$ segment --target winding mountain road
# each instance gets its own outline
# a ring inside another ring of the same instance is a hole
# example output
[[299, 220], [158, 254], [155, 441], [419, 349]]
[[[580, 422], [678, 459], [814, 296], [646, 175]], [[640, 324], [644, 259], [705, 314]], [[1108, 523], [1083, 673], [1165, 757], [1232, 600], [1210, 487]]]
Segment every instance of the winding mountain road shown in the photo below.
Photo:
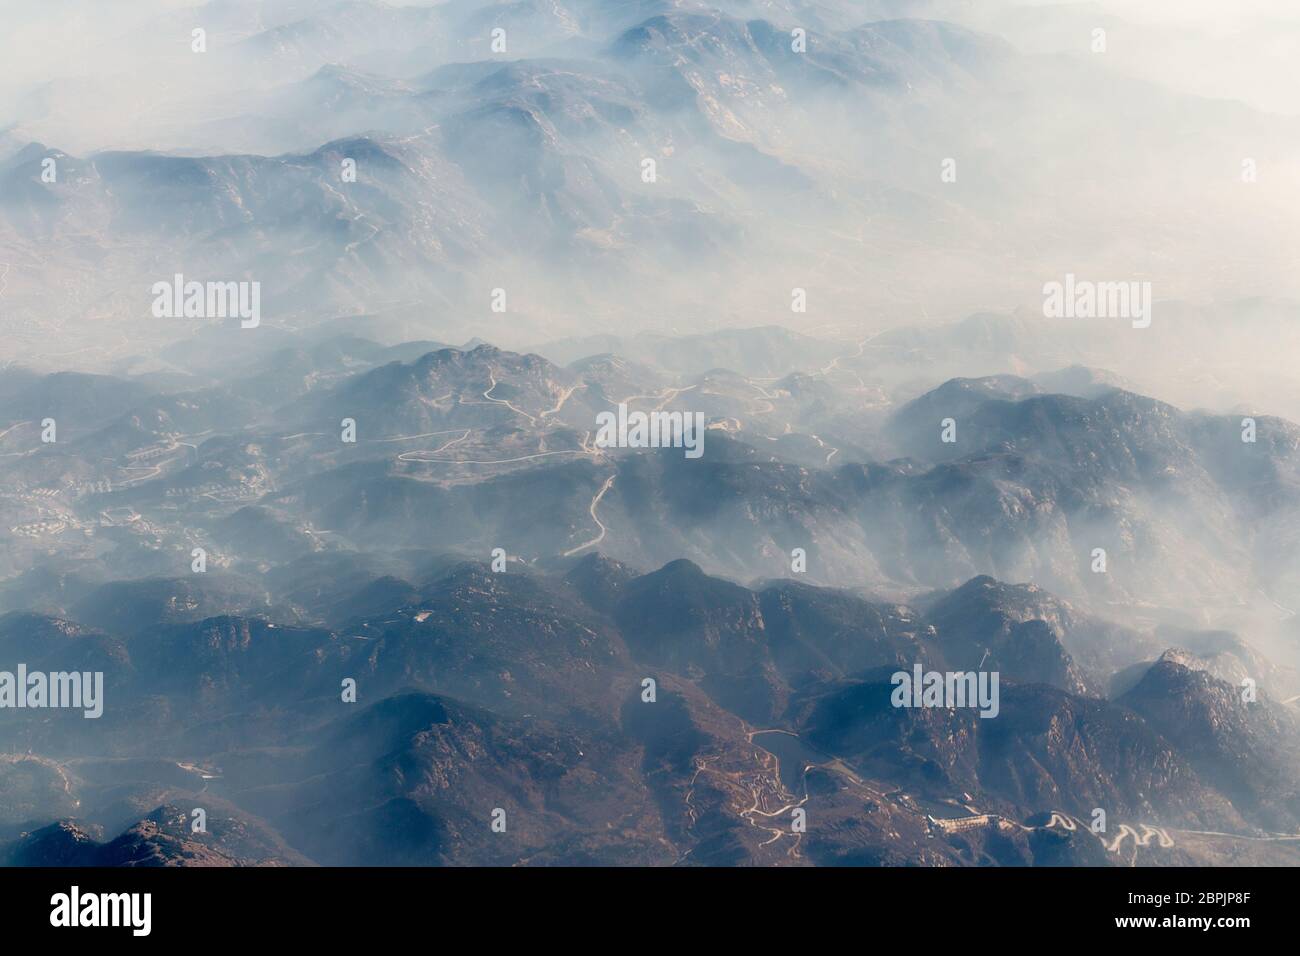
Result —
[[597, 516], [596, 509], [597, 505], [614, 482], [617, 474], [609, 476], [593, 498], [589, 508], [592, 519], [599, 529], [598, 535], [590, 540], [563, 553], [565, 558], [597, 544], [605, 538], [607, 529]]

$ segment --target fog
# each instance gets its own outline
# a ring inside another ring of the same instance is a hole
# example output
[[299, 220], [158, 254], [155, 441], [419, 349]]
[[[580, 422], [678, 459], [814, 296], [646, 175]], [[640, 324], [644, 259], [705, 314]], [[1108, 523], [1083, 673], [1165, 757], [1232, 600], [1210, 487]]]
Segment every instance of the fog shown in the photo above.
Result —
[[[1282, 324], [1254, 329], [1278, 335], [1297, 292], [1297, 124], [1270, 95], [1294, 85], [1232, 68], [1233, 52], [1248, 48], [1259, 71], [1290, 59], [1258, 54], [1260, 34], [1290, 43], [1287, 4], [1045, 6], [1028, 14], [1020, 5], [895, 4], [881, 15], [950, 16], [989, 33], [812, 32], [811, 73], [736, 22], [716, 26], [717, 40], [683, 69], [616, 38], [637, 14], [577, 1], [568, 20], [528, 15], [506, 25], [507, 53], [494, 54], [481, 4], [407, 5], [218, 2], [195, 7], [179, 3], [45, 4], [25, 10], [4, 40], [3, 111], [7, 160], [5, 329], [16, 359], [52, 368], [66, 349], [49, 347], [52, 327], [103, 348], [75, 358], [87, 366], [148, 352], [187, 331], [147, 320], [142, 289], [178, 271], [261, 281], [270, 324], [299, 326], [346, 314], [414, 313], [421, 336], [455, 342], [476, 335], [513, 348], [614, 324], [624, 330], [779, 325], [844, 334], [953, 321], [983, 310], [1034, 315], [1045, 284], [1071, 273], [1098, 281], [1151, 281], [1157, 300], [1215, 315], [1214, 361], [1241, 367], [1207, 403], [1275, 403], [1284, 353], [1238, 335], [1240, 300], [1270, 300]], [[356, 190], [337, 190], [315, 152], [326, 142], [367, 135], [405, 168], [365, 169]], [[1135, 369], [1140, 336], [1107, 328], [1089, 361], [1118, 367], [1150, 390], [1179, 389], [1178, 369]], [[52, 202], [22, 194], [40, 157], [12, 158], [31, 141], [85, 162], [52, 190]], [[122, 150], [207, 158], [192, 176], [169, 164], [107, 176], [96, 156]], [[767, 5], [778, 29], [800, 25], [801, 6]], [[484, 310], [491, 288], [513, 292], [508, 319]], [[1108, 29], [1106, 52], [1091, 52], [1090, 14]], [[251, 241], [223, 248], [232, 228], [251, 228]], [[807, 290], [807, 313], [790, 312], [793, 288]], [[191, 52], [191, 29], [207, 29], [205, 53]], [[658, 162], [656, 182], [642, 182], [642, 158]], [[1179, 321], [1162, 305], [1154, 327]], [[225, 154], [269, 158], [228, 164]], [[532, 57], [564, 59], [534, 69]], [[441, 64], [483, 63], [469, 72]]]
[[[559, 0], [543, 3], [262, 0], [52, 0], [5, 12], [0, 68], [0, 650], [71, 654], [107, 671], [105, 732], [27, 725], [0, 743], [57, 760], [138, 756], [145, 741], [186, 774], [225, 765], [230, 812], [269, 821], [259, 860], [335, 862], [573, 862], [562, 842], [606, 822], [567, 768], [555, 771], [587, 818], [540, 822], [524, 844], [452, 844], [503, 779], [532, 794], [530, 720], [556, 728], [555, 754], [597, 754], [590, 727], [615, 727], [597, 773], [628, 806], [672, 807], [706, 765], [744, 766], [755, 727], [779, 727], [888, 784], [1019, 821], [1108, 801], [1117, 818], [1274, 841], [1300, 827], [1294, 703], [1300, 695], [1300, 270], [1300, 13], [1290, 1], [1053, 3], [944, 0]], [[1067, 756], [1037, 751], [1047, 731], [1010, 743], [1052, 782], [1027, 795], [1017, 771], [998, 775], [974, 728], [942, 729], [914, 751], [861, 701], [883, 668], [935, 662], [980, 668], [1003, 671], [1013, 713], [1048, 713], [1053, 727], [1099, 722]], [[489, 774], [443, 758], [474, 746], [458, 738], [431, 753], [337, 714], [338, 685], [360, 675], [366, 706], [504, 744]], [[627, 703], [651, 667], [707, 752], [660, 772], [636, 755], [657, 745]], [[706, 423], [697, 448], [603, 441], [596, 423], [619, 407]], [[691, 852], [690, 826], [629, 810], [636, 832], [591, 851], [672, 865]], [[150, 779], [131, 812], [87, 783], [87, 812], [109, 837], [189, 786]], [[364, 767], [401, 749], [430, 779], [456, 780], [454, 808]], [[728, 771], [738, 821], [794, 779]], [[1207, 757], [1169, 716], [1187, 699], [1226, 742]], [[913, 863], [934, 835], [911, 806], [885, 825]], [[407, 829], [365, 818], [354, 846], [329, 836], [359, 805], [413, 816]], [[38, 823], [0, 805], [0, 859]], [[352, 743], [328, 753], [303, 744], [295, 722]], [[744, 847], [721, 861], [770, 862], [769, 850], [742, 826]], [[1264, 714], [1236, 707], [1244, 679], [1264, 688]], [[1177, 847], [1176, 863], [1220, 863], [1226, 851]], [[884, 801], [852, 774], [828, 792]], [[407, 846], [392, 834], [427, 826], [429, 845]], [[1148, 764], [1173, 768], [1164, 780], [1123, 774]], [[167, 728], [163, 713], [194, 714], [195, 724]], [[987, 861], [954, 841], [952, 862]], [[917, 753], [938, 771], [918, 784]]]

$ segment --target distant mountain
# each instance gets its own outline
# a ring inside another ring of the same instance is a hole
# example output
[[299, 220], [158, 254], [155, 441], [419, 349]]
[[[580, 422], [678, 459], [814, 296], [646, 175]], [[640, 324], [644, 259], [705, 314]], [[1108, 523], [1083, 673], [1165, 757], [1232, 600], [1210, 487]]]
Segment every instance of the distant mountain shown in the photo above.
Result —
[[[212, 550], [245, 548], [245, 558], [285, 560], [350, 539], [365, 546], [382, 539], [418, 548], [431, 540], [481, 557], [496, 546], [530, 558], [564, 553], [599, 538], [603, 551], [634, 564], [686, 557], [703, 567], [745, 578], [787, 575], [791, 549], [804, 548], [814, 584], [946, 588], [979, 574], [1035, 582], [1077, 600], [1169, 603], [1185, 581], [1222, 607], [1285, 592], [1299, 572], [1287, 546], [1300, 514], [1300, 430], [1283, 419], [1256, 417], [1257, 442], [1243, 443], [1241, 418], [1182, 410], [1072, 372], [1075, 395], [1048, 393], [1034, 380], [1008, 375], [950, 381], [893, 410], [848, 416], [841, 410], [856, 390], [826, 377], [822, 342], [762, 330], [696, 336], [686, 369], [728, 360], [757, 372], [800, 357], [815, 370], [771, 381], [716, 367], [679, 375], [614, 355], [562, 364], [485, 345], [424, 352], [422, 342], [391, 349], [361, 340], [328, 339], [298, 355], [299, 367], [327, 369], [297, 379], [294, 356], [272, 352], [245, 388], [286, 399], [273, 413], [255, 414], [256, 403], [222, 389], [98, 401], [92, 431], [12, 457], [19, 488], [54, 488], [66, 503], [89, 491], [101, 507], [185, 509], [187, 533]], [[709, 425], [704, 459], [692, 462], [670, 448], [635, 454], [593, 447], [597, 416], [621, 403], [638, 409], [701, 412]], [[159, 576], [187, 566], [155, 545], [136, 559], [138, 575]], [[673, 353], [640, 336], [655, 364], [673, 365]], [[19, 443], [35, 426], [18, 422], [5, 440]], [[121, 392], [130, 380], [102, 379], [95, 386]], [[110, 483], [89, 457], [114, 461]], [[347, 419], [356, 422], [356, 443], [342, 441]]]
[[1185, 757], [1132, 714], [1103, 701], [1079, 698], [1043, 685], [1002, 684], [1000, 714], [995, 720], [982, 720], [974, 710], [904, 709], [889, 706], [891, 685], [882, 679], [846, 685], [802, 703], [801, 730], [814, 747], [844, 756], [862, 773], [902, 780], [925, 791], [973, 793], [976, 802], [997, 807], [1047, 802], [1088, 820], [1094, 807], [1104, 808], [1112, 820], [1153, 818], [1207, 828], [1242, 825], [1231, 803], [1201, 782]]
[[1132, 631], [1084, 613], [1034, 585], [1008, 585], [980, 575], [925, 607], [926, 619], [939, 635], [945, 656], [953, 664], [969, 669], [984, 667], [1009, 671], [1022, 681], [1047, 683], [1072, 693], [1099, 696], [1104, 692], [1104, 679], [1159, 645], [1156, 638]]
[[0, 849], [5, 865], [97, 867], [132, 866], [230, 866], [303, 865], [309, 862], [257, 821], [244, 814], [225, 815], [216, 809], [205, 819], [206, 833], [193, 833], [191, 816], [186, 808], [168, 805], [158, 808], [114, 838], [104, 843], [98, 833], [69, 822], [56, 823], [26, 834]]
[[[1202, 671], [1233, 686], [1240, 687], [1248, 677], [1275, 699], [1293, 698], [1300, 689], [1296, 674], [1288, 667], [1279, 666], [1237, 634], [1229, 631], [1201, 631], [1169, 625], [1163, 625], [1157, 628], [1151, 640], [1159, 647], [1165, 648], [1158, 660], [1170, 661], [1194, 671]], [[1145, 661], [1119, 671], [1112, 682], [1111, 693], [1115, 697], [1130, 690], [1156, 661]]]
[[[155, 625], [124, 642], [30, 615], [4, 617], [9, 654], [41, 664], [106, 669], [107, 703], [97, 746], [114, 761], [14, 764], [7, 779], [33, 796], [71, 773], [80, 811], [30, 806], [13, 819], [6, 856], [12, 863], [200, 865], [318, 863], [608, 862], [630, 853], [645, 863], [738, 863], [807, 857], [816, 862], [1112, 862], [1099, 841], [1061, 829], [1049, 811], [1084, 820], [1100, 805], [1116, 820], [1237, 832], [1286, 826], [1289, 803], [1266, 784], [1282, 773], [1288, 716], [1266, 702], [1258, 715], [1225, 701], [1232, 688], [1163, 661], [1117, 703], [1091, 696], [1090, 682], [1066, 648], [1079, 647], [1094, 668], [1123, 661], [1100, 653], [1094, 643], [1135, 641], [1039, 590], [979, 579], [913, 606], [870, 602], [846, 592], [781, 581], [754, 590], [709, 576], [685, 560], [644, 575], [595, 554], [558, 563], [552, 571], [507, 570], [411, 555], [374, 569], [329, 611], [341, 629], [294, 627], [240, 616]], [[996, 669], [1001, 675], [1000, 714], [986, 721], [970, 710], [893, 708], [889, 672], [923, 668]], [[805, 791], [818, 819], [844, 821], [806, 844], [778, 846], [750, 814], [751, 785], [780, 796]], [[29, 636], [39, 629], [120, 659], [37, 654]], [[207, 836], [183, 829], [189, 804], [210, 808]], [[10, 729], [6, 744], [51, 746], [52, 737]], [[1201, 680], [1205, 690], [1168, 690], [1167, 670], [1181, 682]], [[360, 566], [318, 553], [303, 566]], [[416, 584], [377, 572], [402, 565]], [[496, 810], [505, 811], [506, 833], [491, 830]], [[106, 843], [102, 829], [125, 826], [126, 833]], [[273, 587], [302, 585], [281, 570]], [[345, 702], [348, 679], [355, 681], [358, 704]], [[1198, 713], [1169, 718], [1171, 702]]]
[[[721, 372], [708, 373], [678, 394], [660, 392], [676, 408], [701, 408], [712, 423], [704, 459], [693, 463], [670, 449], [603, 459], [582, 446], [600, 412], [615, 402], [607, 384], [623, 373], [613, 363], [566, 369], [532, 358], [483, 349], [432, 354], [411, 365], [376, 370], [300, 407], [299, 426], [332, 429], [347, 415], [375, 438], [430, 435], [420, 446], [398, 445], [398, 467], [358, 466], [308, 478], [292, 493], [315, 521], [366, 540], [382, 533], [414, 545], [438, 524], [443, 541], [476, 549], [504, 544], [521, 554], [560, 553], [590, 538], [590, 503], [611, 471], [617, 475], [598, 503], [605, 551], [629, 561], [687, 556], [698, 563], [745, 577], [786, 574], [792, 547], [808, 550], [813, 581], [838, 585], [882, 580], [913, 587], [949, 586], [979, 574], [1038, 582], [1072, 596], [1114, 601], [1167, 597], [1175, 582], [1194, 582], [1210, 600], [1236, 603], [1253, 573], [1283, 589], [1295, 568], [1280, 551], [1285, 529], [1295, 525], [1299, 434], [1291, 423], [1266, 419], [1256, 445], [1241, 442], [1238, 420], [1188, 412], [1110, 387], [1091, 399], [1048, 394], [1024, 379], [998, 378], [950, 383], [898, 410], [887, 432], [913, 459], [854, 464], [831, 436], [793, 444], [754, 415], [761, 408], [788, 424], [821, 414], [819, 392], [795, 396], [794, 384], [760, 386]], [[428, 479], [469, 475], [458, 462], [532, 465], [530, 472], [491, 477], [451, 490]], [[515, 515], [513, 489], [525, 487], [529, 498], [549, 502], [543, 514]], [[1252, 556], [1237, 531], [1242, 525], [1262, 530]], [[460, 531], [464, 507], [450, 502], [474, 501], [474, 532]], [[811, 457], [831, 469], [791, 465]], [[942, 441], [950, 417], [953, 443]], [[386, 450], [372, 443], [362, 455]]]
[[[642, 863], [669, 862], [655, 839], [655, 817], [636, 787], [631, 754], [605, 735], [583, 735], [535, 721], [511, 722], [440, 697], [410, 694], [385, 699], [335, 726], [323, 741], [303, 754], [299, 781], [290, 789], [279, 787], [248, 793], [249, 802], [282, 821], [287, 834], [325, 863], [357, 862], [412, 865], [559, 860], [609, 864], [629, 853]], [[494, 817], [503, 830], [494, 833]]]
[[140, 384], [104, 376], [64, 372], [43, 377], [12, 394], [6, 399], [6, 414], [11, 423], [27, 420], [34, 424], [33, 434], [39, 434], [41, 421], [46, 418], [53, 418], [66, 439], [82, 435], [106, 424], [149, 396], [150, 390]]
[[78, 618], [103, 627], [112, 632], [134, 634], [161, 626], [186, 621], [198, 621], [224, 611], [235, 609], [251, 610], [268, 608], [267, 595], [253, 581], [215, 572], [201, 576], [194, 574], [184, 577], [111, 582], [96, 589], [75, 605], [74, 612]]
[[1200, 670], [1190, 669], [1177, 662], [1175, 655], [1166, 655], [1146, 672], [1141, 681], [1118, 701], [1145, 717], [1152, 727], [1177, 746], [1204, 779], [1212, 782], [1248, 817], [1273, 830], [1294, 830], [1300, 818], [1300, 792], [1295, 772], [1296, 716], [1262, 694], [1254, 702], [1243, 701], [1243, 691]]

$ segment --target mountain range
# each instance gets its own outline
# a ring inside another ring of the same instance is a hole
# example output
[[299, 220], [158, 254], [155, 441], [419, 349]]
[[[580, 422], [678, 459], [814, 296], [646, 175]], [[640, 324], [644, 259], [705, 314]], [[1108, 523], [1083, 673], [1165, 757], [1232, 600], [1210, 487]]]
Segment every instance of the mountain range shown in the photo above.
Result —
[[[142, 1], [16, 11], [0, 44], [0, 863], [15, 866], [1295, 865], [1300, 824], [1300, 416], [1295, 155], [1300, 129], [1285, 89], [1261, 90], [1239, 47], [1271, 31], [1252, 20], [1231, 35], [1165, 30], [1102, 5], [971, 4], [954, 0]], [[1047, 289], [1077, 283], [1145, 295], [1146, 314], [1050, 314]], [[102, 714], [33, 699], [17, 673], [44, 676], [49, 696], [102, 678]], [[1223, 52], [1194, 77], [1167, 50]], [[202, 292], [175, 315], [172, 287]]]

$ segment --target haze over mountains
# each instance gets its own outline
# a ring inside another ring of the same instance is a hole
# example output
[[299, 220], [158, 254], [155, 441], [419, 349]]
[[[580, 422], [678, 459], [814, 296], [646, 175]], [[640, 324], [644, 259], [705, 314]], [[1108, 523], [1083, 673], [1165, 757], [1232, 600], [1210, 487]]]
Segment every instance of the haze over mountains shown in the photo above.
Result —
[[[66, 26], [90, 51], [74, 75], [16, 87], [0, 159], [0, 239], [6, 247], [5, 333], [17, 357], [65, 368], [68, 350], [49, 344], [75, 327], [84, 347], [78, 365], [125, 361], [194, 332], [194, 321], [152, 322], [148, 287], [172, 276], [260, 281], [267, 324], [300, 329], [340, 315], [387, 313], [406, 337], [461, 342], [476, 335], [515, 349], [563, 334], [589, 334], [598, 323], [666, 332], [770, 324], [875, 332], [895, 325], [955, 321], [979, 309], [1040, 311], [1042, 283], [1066, 274], [1151, 280], [1157, 300], [1202, 310], [1233, 401], [1265, 400], [1259, 367], [1274, 368], [1264, 344], [1294, 309], [1296, 119], [1150, 84], [1112, 68], [1117, 56], [1091, 53], [1086, 30], [1071, 53], [1041, 54], [964, 23], [964, 4], [754, 3], [447, 3], [426, 7], [364, 3], [131, 5], [138, 29], [96, 19], [120, 4], [97, 5]], [[1091, 328], [1104, 367], [1136, 346], [1161, 379], [1195, 373], [1162, 351]], [[1232, 301], [1265, 297], [1264, 328], [1243, 337]], [[1158, 325], [1202, 325], [1165, 305]], [[808, 313], [791, 315], [791, 289], [808, 290]], [[1114, 22], [1108, 35], [1118, 53], [1134, 40]], [[42, 182], [41, 162], [58, 157], [58, 180]], [[491, 311], [492, 289], [508, 292], [508, 313]], [[790, 30], [808, 31], [807, 52], [792, 52]], [[205, 29], [206, 53], [191, 52], [191, 30]], [[492, 52], [492, 29], [504, 30], [505, 53]], [[356, 181], [342, 181], [343, 160], [356, 162]], [[656, 161], [655, 181], [643, 181], [645, 159]], [[1224, 371], [1231, 355], [1251, 368]], [[949, 158], [956, 180], [940, 178]], [[1242, 183], [1247, 158], [1257, 175]]]
[[[1139, 56], [1135, 43], [1207, 51], [1222, 23], [1152, 7], [1130, 17], [1085, 5], [970, 5], [942, 0], [558, 0], [541, 4], [254, 1], [66, 3], [14, 18], [0, 118], [0, 671], [103, 673], [103, 712], [0, 706], [0, 860], [11, 865], [1160, 865], [1294, 863], [1300, 823], [1300, 550], [1300, 390], [1296, 386], [1296, 103], [1263, 92], [1273, 73], [1234, 52], [1249, 37], [1294, 27], [1281, 10], [1251, 5], [1208, 76]], [[1149, 328], [1129, 316], [1046, 318], [1043, 285], [1069, 275], [1154, 289]], [[896, 671], [997, 673], [999, 711], [892, 704]], [[609, 446], [599, 422], [616, 411], [702, 417], [704, 450]], [[258, 283], [260, 315], [159, 313], [155, 283]], [[76, 55], [42, 62], [23, 47], [52, 21]]]

